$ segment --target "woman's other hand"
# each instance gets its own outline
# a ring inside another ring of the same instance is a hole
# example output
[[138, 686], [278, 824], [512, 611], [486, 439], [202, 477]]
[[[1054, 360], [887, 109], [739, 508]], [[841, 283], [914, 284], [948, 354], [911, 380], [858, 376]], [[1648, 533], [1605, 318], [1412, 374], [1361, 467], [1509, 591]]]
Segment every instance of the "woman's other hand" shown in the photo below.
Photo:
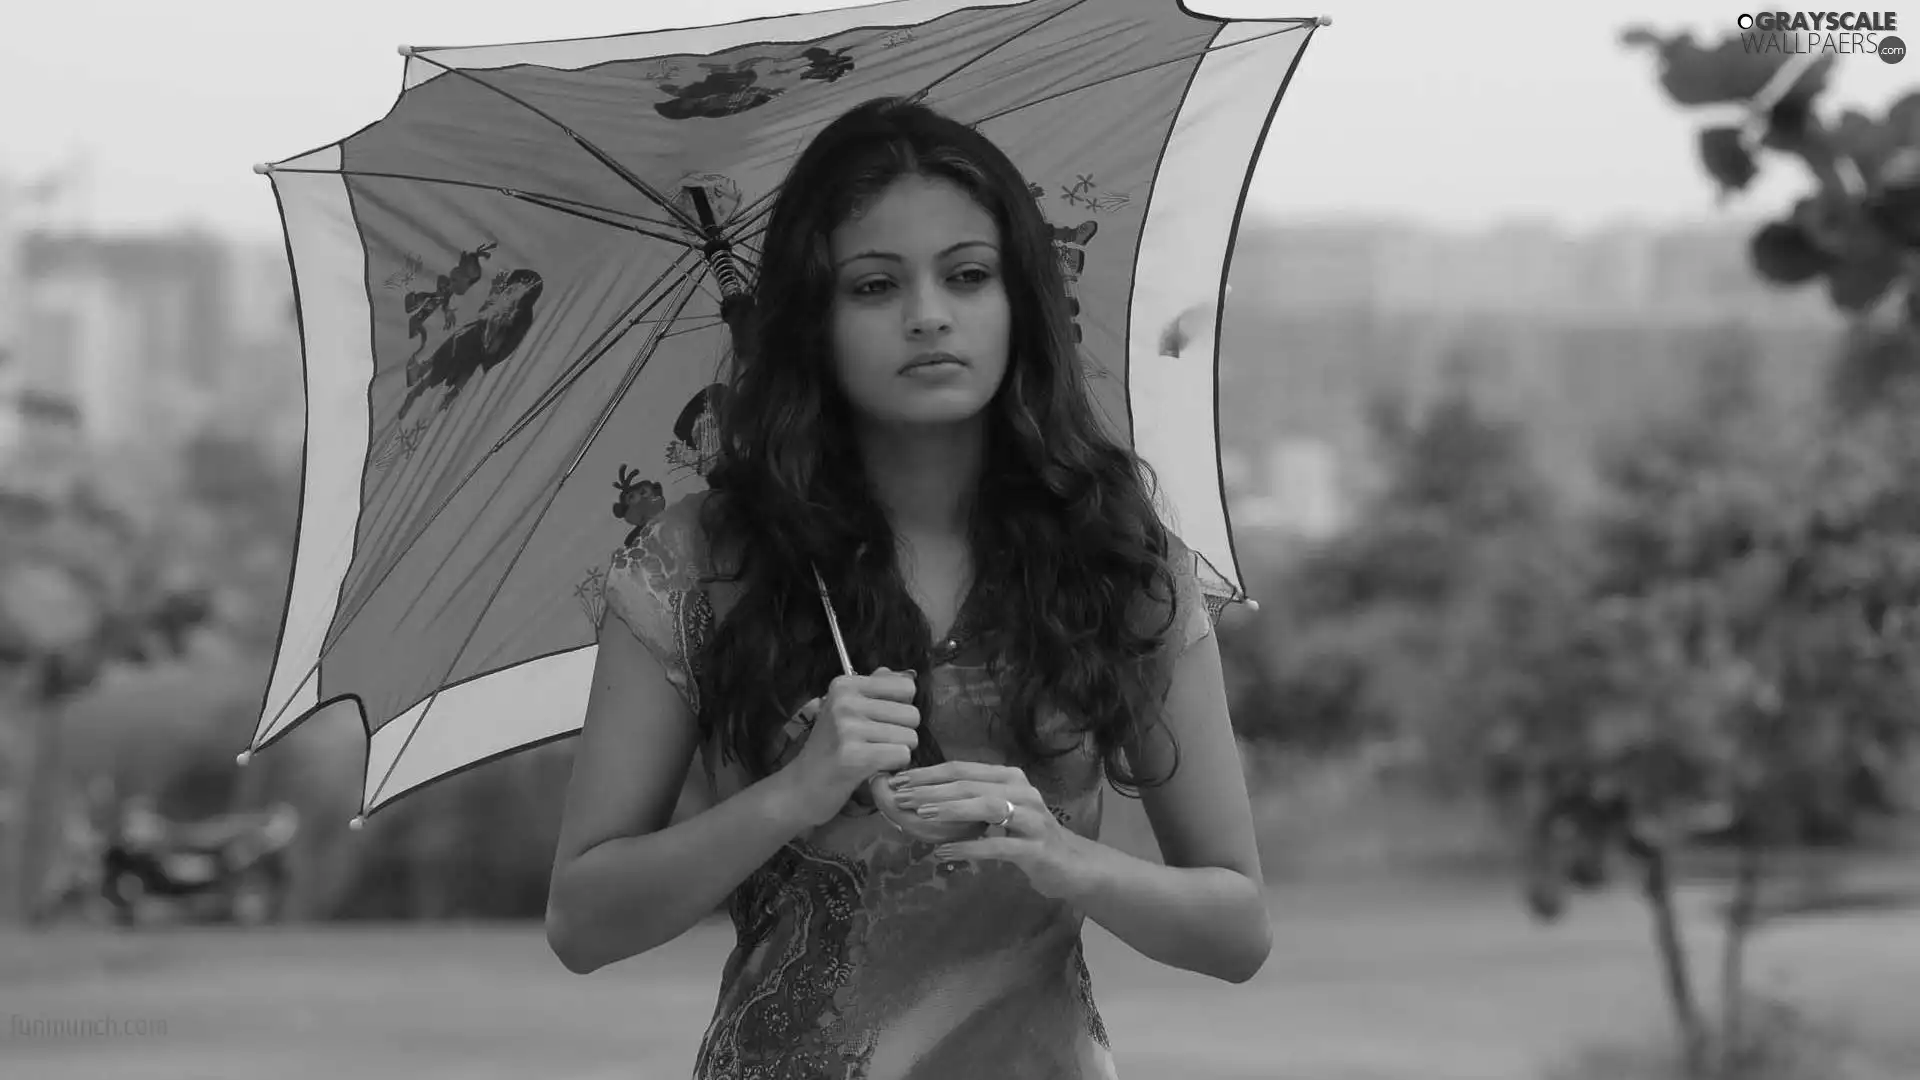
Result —
[[1001, 860], [1021, 868], [1037, 892], [1054, 899], [1069, 899], [1082, 884], [1089, 842], [1062, 825], [1020, 768], [966, 761], [950, 761], [943, 764], [902, 772], [891, 780], [898, 804], [929, 820], [942, 823], [977, 823], [989, 826], [989, 836], [945, 844], [935, 850], [935, 857], [945, 861]]

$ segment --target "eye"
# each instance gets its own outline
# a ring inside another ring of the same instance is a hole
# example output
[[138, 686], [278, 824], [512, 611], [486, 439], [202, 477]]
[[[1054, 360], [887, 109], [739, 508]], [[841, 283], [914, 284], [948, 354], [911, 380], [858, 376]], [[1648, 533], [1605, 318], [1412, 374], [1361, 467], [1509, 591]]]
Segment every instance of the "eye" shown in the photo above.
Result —
[[856, 296], [869, 297], [876, 296], [886, 289], [891, 288], [893, 283], [885, 278], [870, 278], [855, 284], [852, 291]]
[[983, 285], [992, 280], [994, 275], [991, 271], [981, 267], [970, 267], [959, 271], [952, 276], [966, 286], [976, 286]]

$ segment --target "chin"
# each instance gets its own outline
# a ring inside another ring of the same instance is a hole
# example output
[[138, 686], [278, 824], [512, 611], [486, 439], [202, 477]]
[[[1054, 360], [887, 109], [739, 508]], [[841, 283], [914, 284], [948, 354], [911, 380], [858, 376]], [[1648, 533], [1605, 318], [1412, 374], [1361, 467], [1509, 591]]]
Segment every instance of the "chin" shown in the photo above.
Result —
[[934, 411], [920, 411], [901, 416], [893, 422], [898, 426], [909, 429], [943, 430], [970, 426], [982, 419], [984, 415], [984, 406], [961, 409]]
[[903, 428], [942, 428], [968, 424], [983, 419], [990, 399], [970, 394], [950, 393], [937, 395], [916, 395], [913, 400], [889, 402], [871, 415], [880, 424]]

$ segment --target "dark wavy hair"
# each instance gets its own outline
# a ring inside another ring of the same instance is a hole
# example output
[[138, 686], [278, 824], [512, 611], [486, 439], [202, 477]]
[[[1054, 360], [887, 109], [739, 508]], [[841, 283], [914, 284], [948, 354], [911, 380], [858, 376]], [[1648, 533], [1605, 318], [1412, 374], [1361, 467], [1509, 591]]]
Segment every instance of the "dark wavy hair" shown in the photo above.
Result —
[[[966, 619], [990, 648], [1010, 731], [1031, 763], [1072, 750], [1090, 734], [1113, 786], [1125, 793], [1166, 780], [1145, 775], [1124, 751], [1155, 724], [1167, 690], [1163, 643], [1177, 599], [1168, 532], [1151, 505], [1151, 470], [1103, 427], [1090, 398], [1074, 338], [1066, 288], [1048, 226], [1016, 165], [983, 135], [916, 102], [884, 97], [855, 107], [824, 128], [797, 159], [776, 198], [720, 424], [719, 451], [701, 518], [723, 580], [739, 583], [738, 599], [714, 631], [699, 664], [702, 735], [718, 734], [723, 755], [762, 777], [770, 770], [772, 737], [799, 703], [819, 694], [840, 669], [812, 573], [815, 565], [828, 583], [854, 668], [931, 671], [930, 627], [905, 588], [889, 523], [868, 484], [855, 441], [852, 408], [833, 373], [829, 328], [835, 285], [828, 240], [833, 229], [903, 176], [948, 180], [972, 195], [999, 225], [1011, 321], [1008, 373], [987, 408], [987, 450], [968, 530], [976, 576]], [[1076, 738], [1067, 746], [1043, 737], [1036, 719], [1047, 706], [1064, 714]], [[937, 745], [937, 733], [922, 727], [923, 751]], [[924, 678], [918, 704], [927, 716]]]

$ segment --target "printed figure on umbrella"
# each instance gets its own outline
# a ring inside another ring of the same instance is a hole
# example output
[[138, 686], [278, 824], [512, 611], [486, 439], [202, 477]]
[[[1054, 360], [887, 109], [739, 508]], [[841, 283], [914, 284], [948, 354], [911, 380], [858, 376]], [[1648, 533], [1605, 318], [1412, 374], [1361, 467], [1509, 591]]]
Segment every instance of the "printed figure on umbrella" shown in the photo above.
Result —
[[[492, 277], [487, 292], [476, 306], [469, 295], [483, 277], [482, 262], [494, 254], [496, 244], [489, 242], [462, 252], [450, 272], [438, 276], [434, 290], [408, 292], [405, 299], [410, 339], [419, 341], [404, 367], [407, 392], [398, 414], [403, 422], [421, 396], [436, 388], [443, 391], [437, 411], [448, 410], [475, 376], [491, 371], [512, 357], [529, 333], [544, 286], [541, 274], [529, 268], [499, 269]], [[443, 334], [435, 343], [433, 322], [437, 322]]]
[[854, 70], [856, 64], [847, 47], [831, 51], [817, 46], [808, 48], [794, 59], [755, 55], [730, 63], [704, 63], [699, 66], [708, 74], [688, 84], [661, 81], [656, 85], [670, 97], [653, 106], [662, 117], [675, 120], [700, 118], [715, 119], [736, 115], [769, 103], [789, 89], [773, 81], [795, 77], [799, 82], [834, 83]]

